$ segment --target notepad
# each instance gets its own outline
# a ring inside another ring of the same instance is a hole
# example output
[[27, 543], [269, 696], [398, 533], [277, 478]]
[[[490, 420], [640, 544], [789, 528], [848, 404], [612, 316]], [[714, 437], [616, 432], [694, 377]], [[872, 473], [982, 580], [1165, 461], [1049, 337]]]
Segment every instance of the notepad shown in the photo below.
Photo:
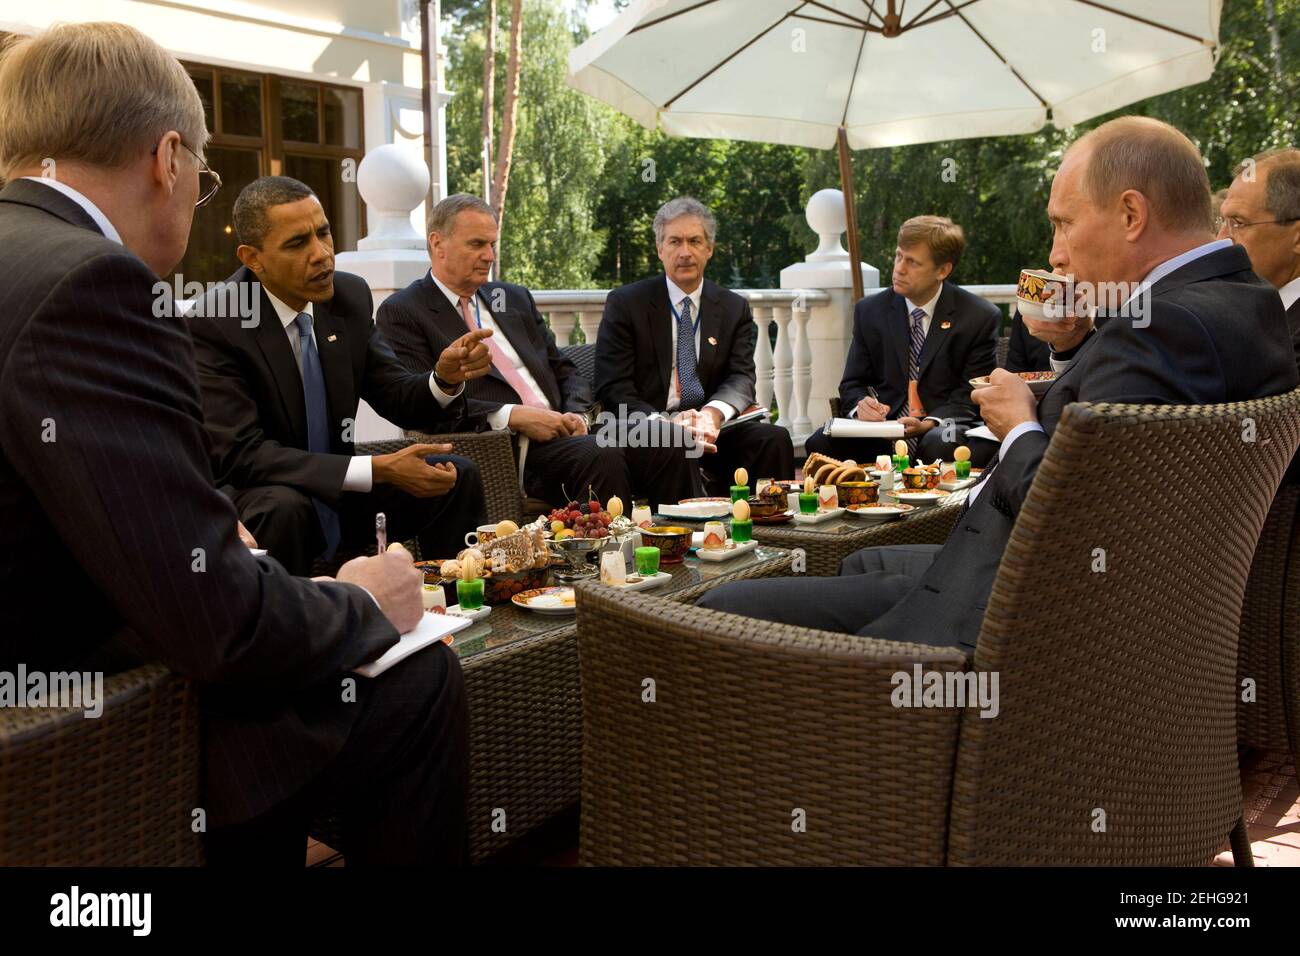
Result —
[[374, 661], [353, 668], [353, 672], [366, 677], [376, 677], [416, 652], [441, 641], [449, 635], [470, 626], [474, 621], [456, 616], [425, 612], [415, 628], [399, 637], [399, 641]]
[[843, 438], [862, 438], [899, 439], [904, 437], [904, 425], [898, 421], [867, 422], [844, 418], [834, 418], [827, 421], [823, 430], [826, 437]]

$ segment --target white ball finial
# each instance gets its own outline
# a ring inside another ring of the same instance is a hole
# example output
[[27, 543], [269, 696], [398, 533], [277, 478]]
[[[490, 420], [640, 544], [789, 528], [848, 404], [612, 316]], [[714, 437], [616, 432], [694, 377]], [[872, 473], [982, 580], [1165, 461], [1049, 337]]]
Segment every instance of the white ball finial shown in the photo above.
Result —
[[839, 238], [846, 229], [846, 216], [843, 193], [836, 189], [823, 189], [812, 195], [807, 204], [805, 212], [807, 224], [820, 236], [820, 247], [807, 257], [807, 261], [819, 261], [848, 258]]
[[415, 153], [396, 144], [386, 144], [371, 151], [363, 158], [357, 170], [357, 186], [364, 201], [370, 206], [376, 206], [388, 210], [401, 210], [408, 214], [423, 201], [429, 190], [430, 176], [428, 168]]

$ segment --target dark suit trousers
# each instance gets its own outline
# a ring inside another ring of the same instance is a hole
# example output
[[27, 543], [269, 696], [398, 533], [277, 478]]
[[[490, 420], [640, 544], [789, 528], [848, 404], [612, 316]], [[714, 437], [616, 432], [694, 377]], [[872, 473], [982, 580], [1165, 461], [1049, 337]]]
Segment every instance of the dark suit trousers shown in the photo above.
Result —
[[885, 613], [918, 583], [940, 549], [940, 545], [901, 545], [863, 549], [846, 557], [836, 577], [798, 577], [744, 581], [720, 585], [703, 595], [696, 603], [702, 607], [780, 623], [842, 633], [858, 633], [871, 621]]
[[343, 851], [348, 868], [370, 865], [457, 865], [467, 863], [468, 715], [461, 668], [455, 652], [441, 643], [416, 653], [374, 679], [347, 674], [356, 681], [356, 702], [343, 702], [340, 683], [338, 707], [360, 708], [344, 746], [321, 774], [302, 791], [246, 824], [211, 829], [204, 841], [209, 865], [256, 870], [263, 867], [303, 867], [305, 860], [306, 838], [312, 818], [324, 811], [340, 814]]
[[793, 444], [789, 431], [782, 427], [760, 421], [751, 421], [732, 426], [720, 432], [717, 442], [717, 453], [701, 455], [697, 460], [705, 475], [705, 487], [709, 494], [729, 497], [729, 491], [734, 482], [734, 471], [743, 466], [749, 474], [751, 488], [755, 487], [759, 478], [793, 479], [795, 475]]
[[[828, 438], [820, 428], [805, 440], [805, 449], [810, 454], [817, 452], [840, 461], [851, 460], [863, 465], [874, 462], [879, 455], [893, 455], [893, 442], [885, 439], [849, 438]], [[917, 458], [928, 463], [940, 459], [951, 462], [956, 446], [965, 443], [972, 450], [971, 462], [976, 467], [983, 467], [997, 449], [997, 444], [977, 439], [965, 440], [966, 425], [959, 425], [957, 431], [962, 438], [958, 441], [943, 441], [942, 426], [932, 429], [918, 441]]]
[[630, 434], [624, 429], [621, 436], [617, 430], [554, 440], [542, 443], [530, 442], [525, 463], [525, 487], [529, 495], [548, 501], [557, 506], [571, 500], [586, 501], [590, 488], [603, 503], [616, 494], [624, 498], [626, 511], [630, 513], [632, 500], [647, 498], [653, 508], [662, 503], [672, 503], [701, 494], [695, 461], [684, 456], [682, 437], [673, 438], [674, 426], [659, 422], [645, 422], [640, 432], [648, 441], [626, 441]]
[[[429, 456], [428, 462], [453, 462], [458, 472], [456, 484], [447, 495], [420, 499], [389, 485], [375, 485], [370, 493], [345, 492], [338, 506], [342, 536], [340, 551], [373, 553], [375, 548], [375, 513], [385, 513], [390, 543], [418, 538], [422, 559], [451, 558], [465, 548], [464, 535], [487, 521], [483, 484], [477, 465], [470, 459], [459, 456]], [[292, 574], [308, 575], [314, 561], [324, 550], [323, 532], [310, 497], [293, 487], [274, 485], [240, 490], [231, 495], [241, 520], [262, 546]]]

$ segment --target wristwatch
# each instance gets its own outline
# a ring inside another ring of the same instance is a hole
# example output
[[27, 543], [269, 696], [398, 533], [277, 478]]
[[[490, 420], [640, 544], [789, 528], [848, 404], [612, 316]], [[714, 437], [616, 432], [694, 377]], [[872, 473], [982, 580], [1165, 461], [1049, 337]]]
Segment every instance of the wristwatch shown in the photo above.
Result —
[[439, 376], [435, 368], [433, 372], [433, 379], [436, 386], [445, 393], [453, 395], [457, 392], [457, 386], [445, 380]]

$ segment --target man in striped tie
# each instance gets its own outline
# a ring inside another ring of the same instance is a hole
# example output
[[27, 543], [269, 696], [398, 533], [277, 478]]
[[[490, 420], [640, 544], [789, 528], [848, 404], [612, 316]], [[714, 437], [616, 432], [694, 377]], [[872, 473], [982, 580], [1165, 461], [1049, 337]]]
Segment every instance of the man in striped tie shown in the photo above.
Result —
[[[993, 371], [1000, 314], [998, 308], [949, 280], [963, 253], [965, 240], [962, 228], [948, 218], [928, 215], [908, 219], [899, 230], [890, 288], [865, 297], [855, 307], [852, 339], [839, 390], [841, 416], [867, 422], [901, 421], [912, 455], [927, 461], [951, 459], [954, 448], [963, 442], [966, 430], [980, 419], [971, 397], [970, 379]], [[805, 441], [808, 453], [818, 452], [840, 460], [871, 461], [878, 455], [892, 453], [892, 441], [869, 438], [830, 438], [820, 428]], [[995, 449], [990, 445], [975, 462], [979, 466]]]

